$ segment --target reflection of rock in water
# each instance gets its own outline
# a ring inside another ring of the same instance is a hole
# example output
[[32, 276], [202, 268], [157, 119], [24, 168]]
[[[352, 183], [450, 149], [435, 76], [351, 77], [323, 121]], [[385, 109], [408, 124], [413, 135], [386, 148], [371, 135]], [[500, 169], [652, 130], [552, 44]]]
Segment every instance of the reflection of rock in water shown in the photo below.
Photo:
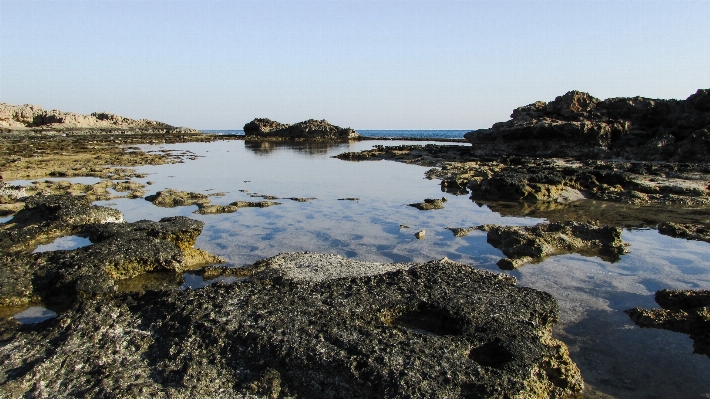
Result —
[[583, 200], [563, 204], [551, 202], [528, 203], [524, 202], [489, 201], [473, 200], [479, 206], [486, 206], [492, 211], [504, 216], [544, 218], [552, 222], [558, 222], [568, 220], [581, 221], [594, 220], [601, 224], [629, 228], [654, 227], [665, 221], [673, 221], [677, 223], [707, 224], [710, 220], [710, 207], [681, 207], [676, 205], [660, 206], [645, 205], [641, 206], [594, 200]]
[[244, 142], [245, 148], [257, 154], [268, 154], [280, 150], [285, 149], [311, 155], [326, 155], [330, 150], [340, 148], [347, 149], [350, 144], [336, 141], [299, 141], [277, 140], [247, 140]]
[[[444, 260], [407, 266], [387, 273], [320, 280], [292, 279], [284, 270], [284, 255], [263, 261], [251, 279], [228, 285], [217, 285], [198, 290], [147, 292], [143, 294], [124, 294], [97, 300], [88, 298], [39, 330], [26, 332], [4, 319], [0, 323], [13, 349], [0, 352], [0, 371], [5, 377], [0, 396], [18, 393], [25, 396], [65, 396], [66, 385], [91, 398], [121, 391], [132, 397], [301, 397], [306, 398], [439, 397], [564, 397], [582, 391], [582, 379], [564, 344], [550, 336], [558, 316], [557, 303], [549, 294], [515, 285], [515, 279]], [[318, 254], [286, 254], [291, 261], [316, 274], [321, 270]], [[372, 262], [356, 262], [324, 254], [325, 262], [346, 270], [377, 266]], [[41, 384], [48, 376], [62, 384]], [[101, 384], [96, 383], [96, 375], [101, 375]]]
[[710, 290], [661, 290], [656, 292], [655, 300], [663, 309], [649, 309], [633, 308], [625, 311], [636, 324], [642, 327], [648, 327], [659, 328], [687, 334], [694, 340], [694, 353], [704, 354], [710, 357]]
[[448, 228], [458, 237], [464, 236], [474, 230], [487, 231], [487, 242], [501, 250], [507, 257], [497, 263], [501, 269], [510, 270], [530, 262], [538, 262], [551, 256], [569, 253], [578, 253], [584, 255], [597, 256], [606, 261], [614, 262], [618, 260], [621, 254], [626, 253], [626, 244], [621, 241], [621, 229], [609, 226], [603, 226], [593, 223], [583, 223], [568, 221], [555, 223], [542, 223], [537, 225], [520, 227], [491, 225], [486, 225], [467, 228]]

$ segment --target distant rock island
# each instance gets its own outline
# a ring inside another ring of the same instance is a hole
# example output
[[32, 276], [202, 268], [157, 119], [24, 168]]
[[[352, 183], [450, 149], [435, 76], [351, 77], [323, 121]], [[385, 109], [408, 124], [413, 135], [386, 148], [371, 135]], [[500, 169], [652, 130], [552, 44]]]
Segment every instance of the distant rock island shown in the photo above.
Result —
[[517, 155], [539, 157], [571, 157], [593, 159], [618, 158], [651, 161], [710, 162], [710, 89], [701, 89], [684, 100], [668, 100], [639, 97], [599, 99], [580, 91], [570, 91], [548, 103], [540, 101], [515, 109], [509, 121], [496, 123], [490, 128], [467, 133], [464, 138], [472, 144], [477, 155], [486, 156]]
[[94, 112], [89, 115], [55, 110], [46, 110], [39, 106], [27, 104], [23, 105], [13, 105], [6, 103], [0, 103], [0, 128], [4, 131], [27, 130], [122, 130], [143, 131], [153, 133], [196, 133], [198, 130], [172, 126], [162, 122], [145, 119], [136, 120], [105, 112]]
[[325, 120], [319, 120], [311, 119], [291, 125], [273, 121], [267, 118], [257, 118], [244, 125], [243, 129], [247, 137], [260, 138], [285, 139], [306, 140], [345, 140], [356, 139], [360, 137], [359, 133], [350, 128], [343, 128], [331, 124]]

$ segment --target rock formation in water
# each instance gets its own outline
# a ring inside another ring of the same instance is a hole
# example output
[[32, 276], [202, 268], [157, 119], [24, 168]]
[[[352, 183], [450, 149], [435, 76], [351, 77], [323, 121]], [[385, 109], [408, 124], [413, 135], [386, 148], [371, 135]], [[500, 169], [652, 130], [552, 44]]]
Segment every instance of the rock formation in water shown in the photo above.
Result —
[[485, 225], [466, 228], [448, 228], [458, 237], [464, 236], [475, 230], [487, 231], [487, 242], [502, 251], [507, 257], [500, 260], [497, 264], [502, 269], [510, 270], [531, 262], [539, 262], [550, 256], [568, 253], [577, 253], [597, 256], [609, 261], [617, 261], [620, 255], [626, 253], [626, 245], [621, 239], [621, 229], [616, 227], [602, 226], [596, 223], [585, 223], [570, 221], [552, 223], [543, 223], [532, 226], [511, 226]]
[[655, 297], [656, 302], [660, 305], [662, 309], [651, 309], [633, 308], [625, 311], [636, 324], [642, 327], [659, 328], [687, 334], [694, 340], [694, 352], [705, 355], [710, 357], [710, 290], [661, 290], [656, 292]]
[[[335, 256], [303, 253], [282, 255], [256, 263], [250, 278], [197, 290], [152, 291], [141, 294], [122, 294], [101, 300], [89, 299], [38, 327], [20, 326], [10, 319], [0, 320], [2, 339], [0, 347], [0, 395], [109, 397], [117, 392], [133, 397], [371, 398], [376, 397], [533, 397], [560, 398], [580, 393], [583, 387], [580, 372], [570, 359], [565, 345], [550, 335], [559, 314], [555, 300], [547, 293], [515, 285], [515, 279], [445, 260], [419, 264], [401, 264], [378, 273], [378, 263], [354, 261]], [[325, 268], [337, 274], [345, 270], [349, 276], [319, 278]]]
[[311, 119], [291, 125], [279, 123], [266, 118], [257, 118], [244, 125], [244, 132], [247, 137], [262, 138], [294, 139], [299, 140], [344, 140], [355, 139], [361, 136], [357, 132], [350, 128], [343, 128], [331, 124], [325, 120], [317, 120]]
[[477, 155], [520, 155], [540, 157], [613, 158], [619, 157], [636, 160], [665, 160], [685, 162], [710, 162], [710, 89], [701, 89], [684, 100], [672, 100], [650, 99], [642, 97], [598, 99], [584, 92], [571, 91], [549, 103], [540, 101], [514, 110], [509, 121], [496, 123], [491, 128], [469, 132], [464, 136], [472, 145]]
[[0, 102], [0, 129], [7, 130], [79, 130], [83, 129], [100, 130], [120, 130], [143, 131], [153, 133], [166, 132], [187, 133], [198, 132], [193, 129], [175, 127], [162, 122], [144, 119], [136, 120], [105, 112], [95, 112], [89, 115], [53, 110], [45, 110], [39, 106], [27, 104], [18, 106]]

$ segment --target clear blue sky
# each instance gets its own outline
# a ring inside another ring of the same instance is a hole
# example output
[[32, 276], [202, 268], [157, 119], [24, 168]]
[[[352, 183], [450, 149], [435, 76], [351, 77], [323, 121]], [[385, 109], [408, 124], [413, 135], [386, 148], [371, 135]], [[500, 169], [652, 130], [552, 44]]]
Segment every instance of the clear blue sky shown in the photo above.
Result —
[[710, 1], [274, 1], [62, 1], [0, 0], [0, 102], [37, 104], [45, 108], [84, 113], [107, 111], [134, 118], [145, 118], [202, 129], [239, 129], [254, 117], [266, 117], [290, 124], [313, 117], [358, 129], [483, 129], [498, 121], [507, 120], [513, 108], [539, 100], [548, 101], [575, 88], [601, 98], [638, 95], [655, 98], [685, 98], [700, 88], [710, 88]]

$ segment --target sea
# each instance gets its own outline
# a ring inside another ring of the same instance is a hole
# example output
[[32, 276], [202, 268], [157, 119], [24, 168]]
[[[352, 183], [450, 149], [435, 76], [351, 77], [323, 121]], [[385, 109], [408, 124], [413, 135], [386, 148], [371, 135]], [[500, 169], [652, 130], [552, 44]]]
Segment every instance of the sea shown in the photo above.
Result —
[[[357, 132], [366, 137], [389, 138], [425, 139], [462, 139], [465, 133], [469, 132], [476, 129], [462, 130], [356, 130]], [[244, 130], [201, 130], [206, 133], [230, 135], [244, 135]]]

